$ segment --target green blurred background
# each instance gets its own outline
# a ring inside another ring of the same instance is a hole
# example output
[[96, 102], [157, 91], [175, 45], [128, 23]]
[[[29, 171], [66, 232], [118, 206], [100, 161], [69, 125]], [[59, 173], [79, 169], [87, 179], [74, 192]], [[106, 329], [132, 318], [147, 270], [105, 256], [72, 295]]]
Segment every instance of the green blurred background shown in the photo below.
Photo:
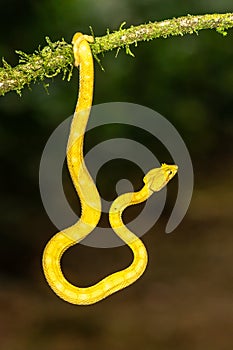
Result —
[[[31, 90], [25, 88], [21, 98], [13, 91], [0, 99], [1, 217], [0, 242], [0, 345], [3, 350], [40, 349], [48, 350], [125, 349], [192, 350], [211, 349], [231, 350], [233, 345], [232, 332], [233, 321], [232, 274], [232, 187], [233, 183], [232, 144], [233, 129], [232, 116], [233, 88], [233, 30], [225, 38], [213, 30], [201, 32], [197, 35], [157, 40], [140, 44], [132, 50], [136, 57], [127, 56], [122, 49], [116, 59], [115, 52], [106, 53], [102, 60], [105, 72], [96, 64], [96, 75], [94, 104], [117, 101], [137, 103], [154, 109], [171, 121], [183, 138], [190, 152], [194, 168], [195, 186], [191, 205], [183, 221], [172, 234], [166, 235], [164, 231], [177, 191], [177, 182], [170, 183], [168, 201], [164, 213], [157, 224], [143, 238], [149, 254], [149, 264], [144, 276], [132, 286], [95, 305], [87, 307], [70, 305], [57, 298], [46, 284], [41, 267], [41, 257], [45, 244], [56, 231], [43, 208], [39, 193], [38, 176], [40, 158], [48, 137], [63, 120], [72, 114], [77, 95], [77, 72], [70, 82], [62, 81], [61, 75], [50, 82], [49, 95], [40, 84], [31, 85]], [[232, 0], [201, 1], [123, 0], [112, 1], [102, 0], [51, 0], [31, 1], [1, 0], [0, 43], [0, 55], [13, 65], [17, 64], [17, 56], [13, 50], [21, 50], [29, 53], [45, 44], [45, 35], [53, 41], [63, 38], [70, 43], [74, 31], [89, 33], [90, 24], [97, 36], [105, 35], [106, 29], [117, 30], [124, 20], [127, 26], [189, 14], [196, 14], [233, 12]], [[85, 286], [129, 264], [132, 258], [130, 251], [126, 247], [98, 249], [80, 245], [69, 250], [64, 256], [63, 267], [66, 276], [74, 283]], [[111, 168], [101, 173], [100, 187], [107, 197], [114, 197], [115, 184], [111, 182]], [[101, 130], [92, 137], [87, 138], [87, 144], [108, 138], [109, 130]], [[123, 165], [116, 168], [122, 177], [132, 177], [133, 168]], [[161, 162], [164, 151], [156, 144], [155, 152]], [[129, 219], [141, 211], [140, 207], [129, 210]], [[141, 178], [135, 175], [135, 186], [141, 186]]]

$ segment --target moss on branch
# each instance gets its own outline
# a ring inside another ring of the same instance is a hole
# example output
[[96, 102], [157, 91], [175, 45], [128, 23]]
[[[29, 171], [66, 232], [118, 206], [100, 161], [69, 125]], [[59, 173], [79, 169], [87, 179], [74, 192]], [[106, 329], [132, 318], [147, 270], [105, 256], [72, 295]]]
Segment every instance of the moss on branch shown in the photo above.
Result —
[[[112, 33], [107, 32], [107, 35], [95, 38], [95, 42], [90, 46], [95, 57], [99, 54], [115, 49], [125, 48], [127, 53], [131, 54], [129, 47], [131, 44], [137, 45], [138, 42], [152, 40], [158, 38], [166, 38], [170, 36], [174, 36], [198, 33], [198, 31], [206, 29], [214, 29], [223, 35], [226, 35], [228, 29], [233, 28], [233, 13], [228, 13], [224, 14], [211, 14], [194, 16], [192, 15], [145, 24], [124, 29], [122, 24], [119, 30]], [[19, 64], [12, 68], [3, 58], [3, 67], [0, 68], [0, 96], [14, 89], [19, 94], [24, 86], [36, 81], [40, 81], [44, 82], [46, 78], [50, 78], [55, 76], [62, 72], [64, 78], [70, 79], [72, 73], [73, 63], [73, 58], [72, 45], [65, 42], [64, 39], [53, 43], [47, 37], [46, 40], [48, 45], [32, 54], [28, 54], [18, 51], [19, 57]]]

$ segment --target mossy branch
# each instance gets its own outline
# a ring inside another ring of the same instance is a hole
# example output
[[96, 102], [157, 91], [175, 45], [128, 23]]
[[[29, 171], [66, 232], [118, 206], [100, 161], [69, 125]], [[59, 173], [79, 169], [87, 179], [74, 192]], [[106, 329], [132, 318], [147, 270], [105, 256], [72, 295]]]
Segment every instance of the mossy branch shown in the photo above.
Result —
[[[124, 48], [128, 54], [132, 54], [129, 48], [132, 44], [137, 45], [138, 42], [152, 40], [158, 38], [166, 38], [170, 36], [174, 36], [197, 33], [201, 30], [206, 29], [214, 29], [223, 35], [226, 35], [228, 29], [233, 28], [233, 13], [228, 13], [224, 14], [211, 14], [194, 16], [192, 15], [156, 22], [131, 27], [127, 29], [123, 29], [124, 22], [118, 31], [111, 33], [107, 32], [107, 35], [95, 38], [95, 42], [90, 46], [95, 57], [99, 54], [110, 50]], [[46, 37], [47, 45], [43, 49], [39, 49], [34, 53], [30, 55], [16, 50], [20, 57], [18, 66], [12, 67], [3, 59], [3, 66], [0, 70], [0, 96], [14, 89], [19, 94], [24, 86], [36, 81], [46, 81], [44, 79], [54, 77], [63, 71], [63, 78], [70, 79], [72, 73], [73, 63], [73, 58], [72, 45], [65, 42], [64, 39], [53, 43]]]

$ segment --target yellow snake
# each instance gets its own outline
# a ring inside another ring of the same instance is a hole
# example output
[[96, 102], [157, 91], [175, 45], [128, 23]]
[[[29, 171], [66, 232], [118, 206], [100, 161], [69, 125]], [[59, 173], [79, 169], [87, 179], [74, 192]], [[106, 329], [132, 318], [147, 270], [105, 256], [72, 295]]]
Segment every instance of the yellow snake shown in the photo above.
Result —
[[93, 42], [93, 37], [80, 33], [76, 33], [72, 40], [75, 62], [75, 66], [79, 67], [80, 73], [79, 92], [78, 99], [70, 130], [69, 138], [67, 148], [67, 158], [68, 168], [74, 185], [81, 202], [81, 216], [78, 222], [53, 236], [47, 244], [44, 250], [43, 257], [43, 270], [48, 283], [55, 293], [61, 298], [70, 303], [80, 305], [86, 305], [95, 303], [135, 282], [143, 273], [147, 264], [147, 252], [145, 247], [141, 240], [134, 234], [128, 230], [122, 221], [122, 214], [125, 208], [131, 205], [143, 202], [149, 198], [153, 193], [163, 188], [177, 172], [178, 167], [175, 165], [168, 165], [164, 164], [159, 168], [152, 169], [146, 175], [143, 180], [145, 185], [139, 192], [122, 194], [112, 204], [109, 215], [109, 219], [111, 226], [115, 232], [131, 249], [134, 256], [133, 261], [130, 266], [106, 277], [94, 285], [80, 288], [71, 284], [64, 276], [61, 269], [60, 262], [62, 256], [67, 249], [76, 244], [86, 237], [98, 224], [101, 214], [101, 200], [97, 189], [84, 163], [83, 150], [83, 141], [92, 103], [94, 75], [93, 60], [89, 42]]

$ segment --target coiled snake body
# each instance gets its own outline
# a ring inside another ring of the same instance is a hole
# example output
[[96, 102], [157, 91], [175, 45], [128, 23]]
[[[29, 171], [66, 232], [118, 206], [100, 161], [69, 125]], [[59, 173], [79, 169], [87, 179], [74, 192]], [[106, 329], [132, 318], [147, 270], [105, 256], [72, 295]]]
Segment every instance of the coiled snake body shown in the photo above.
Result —
[[147, 252], [145, 246], [137, 236], [127, 229], [122, 220], [122, 214], [125, 208], [131, 205], [143, 202], [149, 198], [153, 193], [163, 188], [176, 173], [178, 168], [176, 165], [168, 165], [164, 164], [159, 168], [152, 169], [146, 175], [143, 180], [145, 185], [139, 192], [122, 194], [112, 204], [109, 215], [109, 220], [112, 228], [115, 232], [132, 250], [134, 257], [133, 261], [130, 266], [125, 269], [112, 274], [103, 279], [99, 282], [89, 287], [81, 288], [73, 285], [67, 281], [62, 272], [60, 264], [61, 257], [67, 249], [76, 244], [86, 237], [98, 224], [101, 214], [101, 205], [100, 196], [96, 187], [84, 163], [83, 150], [83, 140], [92, 104], [94, 73], [93, 60], [89, 42], [93, 42], [93, 37], [76, 33], [72, 39], [75, 61], [75, 66], [79, 67], [80, 72], [79, 95], [74, 115], [71, 126], [67, 148], [67, 159], [68, 167], [72, 180], [81, 203], [81, 217], [77, 223], [52, 237], [45, 247], [43, 255], [43, 270], [48, 283], [53, 290], [59, 297], [72, 304], [85, 305], [92, 304], [101, 300], [115, 292], [124, 288], [136, 281], [143, 273], [147, 264]]

